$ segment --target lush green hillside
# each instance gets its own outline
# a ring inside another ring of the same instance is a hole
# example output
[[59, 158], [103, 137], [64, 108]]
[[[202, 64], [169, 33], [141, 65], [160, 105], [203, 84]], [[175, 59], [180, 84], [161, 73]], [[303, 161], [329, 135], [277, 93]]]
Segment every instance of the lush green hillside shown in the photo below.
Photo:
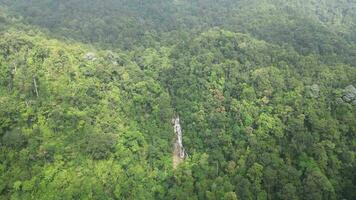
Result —
[[[356, 46], [355, 5], [353, 1], [305, 0], [301, 3], [288, 3], [278, 0], [240, 1], [226, 0], [167, 0], [130, 0], [89, 0], [44, 1], [2, 0], [0, 7], [0, 199], [189, 199], [262, 200], [266, 199], [305, 200], [343, 199], [352, 200], [356, 198]], [[183, 144], [188, 155], [177, 168], [173, 168], [172, 157], [174, 134], [170, 119], [179, 115], [183, 131]]]
[[335, 53], [340, 57], [347, 55], [353, 57], [353, 63], [355, 62], [356, 18], [356, 3], [352, 1], [328, 0], [306, 0], [295, 2], [286, 2], [282, 0], [169, 0], [121, 0], [117, 1], [111, 0], [70, 0], [64, 1], [46, 0], [3, 0], [10, 8], [20, 14], [28, 22], [50, 30], [53, 35], [87, 42], [108, 48], [117, 47], [126, 48], [134, 48], [138, 46], [153, 47], [160, 43], [170, 42], [175, 43], [182, 40], [184, 35], [189, 35], [207, 30], [213, 27], [218, 27], [233, 31], [249, 33], [261, 39], [280, 44], [290, 44], [298, 51], [304, 54], [315, 52], [322, 55]]

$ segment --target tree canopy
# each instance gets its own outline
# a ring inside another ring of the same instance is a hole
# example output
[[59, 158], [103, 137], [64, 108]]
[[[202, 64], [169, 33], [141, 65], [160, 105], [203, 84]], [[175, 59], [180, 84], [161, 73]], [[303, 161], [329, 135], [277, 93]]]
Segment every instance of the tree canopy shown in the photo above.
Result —
[[[1, 0], [0, 8], [0, 199], [59, 199], [160, 199], [289, 200], [356, 199], [356, 5], [354, 1], [326, 0], [305, 0], [294, 2], [278, 0], [95, 0], [40, 0]], [[174, 133], [171, 120], [179, 115], [183, 131], [183, 143], [188, 156], [177, 168], [173, 168], [172, 159]]]

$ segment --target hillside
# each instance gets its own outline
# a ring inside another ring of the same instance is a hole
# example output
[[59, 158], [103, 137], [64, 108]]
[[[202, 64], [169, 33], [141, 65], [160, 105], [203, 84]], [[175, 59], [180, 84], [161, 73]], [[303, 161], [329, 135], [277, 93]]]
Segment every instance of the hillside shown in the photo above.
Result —
[[[76, 0], [57, 1], [21, 0], [2, 0], [0, 7], [0, 199], [223, 199], [227, 200], [246, 199], [290, 199], [294, 200], [341, 199], [352, 200], [356, 198], [356, 24], [356, 4], [352, 1], [303, 0], [303, 3], [289, 3], [278, 0], [245, 1], [177, 0], [90, 1]], [[183, 156], [177, 158], [176, 140], [172, 120], [178, 117], [182, 130]]]

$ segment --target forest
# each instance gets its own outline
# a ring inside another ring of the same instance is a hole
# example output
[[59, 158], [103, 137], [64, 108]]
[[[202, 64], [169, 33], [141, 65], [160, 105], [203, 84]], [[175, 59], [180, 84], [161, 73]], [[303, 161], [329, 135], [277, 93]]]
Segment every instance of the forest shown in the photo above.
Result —
[[275, 0], [0, 0], [0, 199], [9, 200], [160, 200], [356, 200], [356, 0], [303, 0], [297, 1]]

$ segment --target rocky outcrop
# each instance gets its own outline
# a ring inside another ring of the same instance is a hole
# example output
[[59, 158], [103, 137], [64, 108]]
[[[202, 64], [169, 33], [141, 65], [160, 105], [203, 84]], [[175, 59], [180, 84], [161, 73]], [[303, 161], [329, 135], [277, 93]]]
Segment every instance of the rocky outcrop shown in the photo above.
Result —
[[96, 56], [95, 53], [91, 52], [89, 52], [85, 54], [83, 58], [84, 58], [85, 60], [92, 61], [96, 60]]
[[356, 88], [352, 85], [347, 86], [344, 90], [343, 97], [342, 95], [342, 100], [348, 103], [352, 103], [354, 104], [356, 100]]
[[320, 90], [319, 85], [315, 84], [311, 85], [313, 86], [308, 86], [307, 89], [307, 93], [309, 97], [314, 98], [319, 98], [320, 94]]

